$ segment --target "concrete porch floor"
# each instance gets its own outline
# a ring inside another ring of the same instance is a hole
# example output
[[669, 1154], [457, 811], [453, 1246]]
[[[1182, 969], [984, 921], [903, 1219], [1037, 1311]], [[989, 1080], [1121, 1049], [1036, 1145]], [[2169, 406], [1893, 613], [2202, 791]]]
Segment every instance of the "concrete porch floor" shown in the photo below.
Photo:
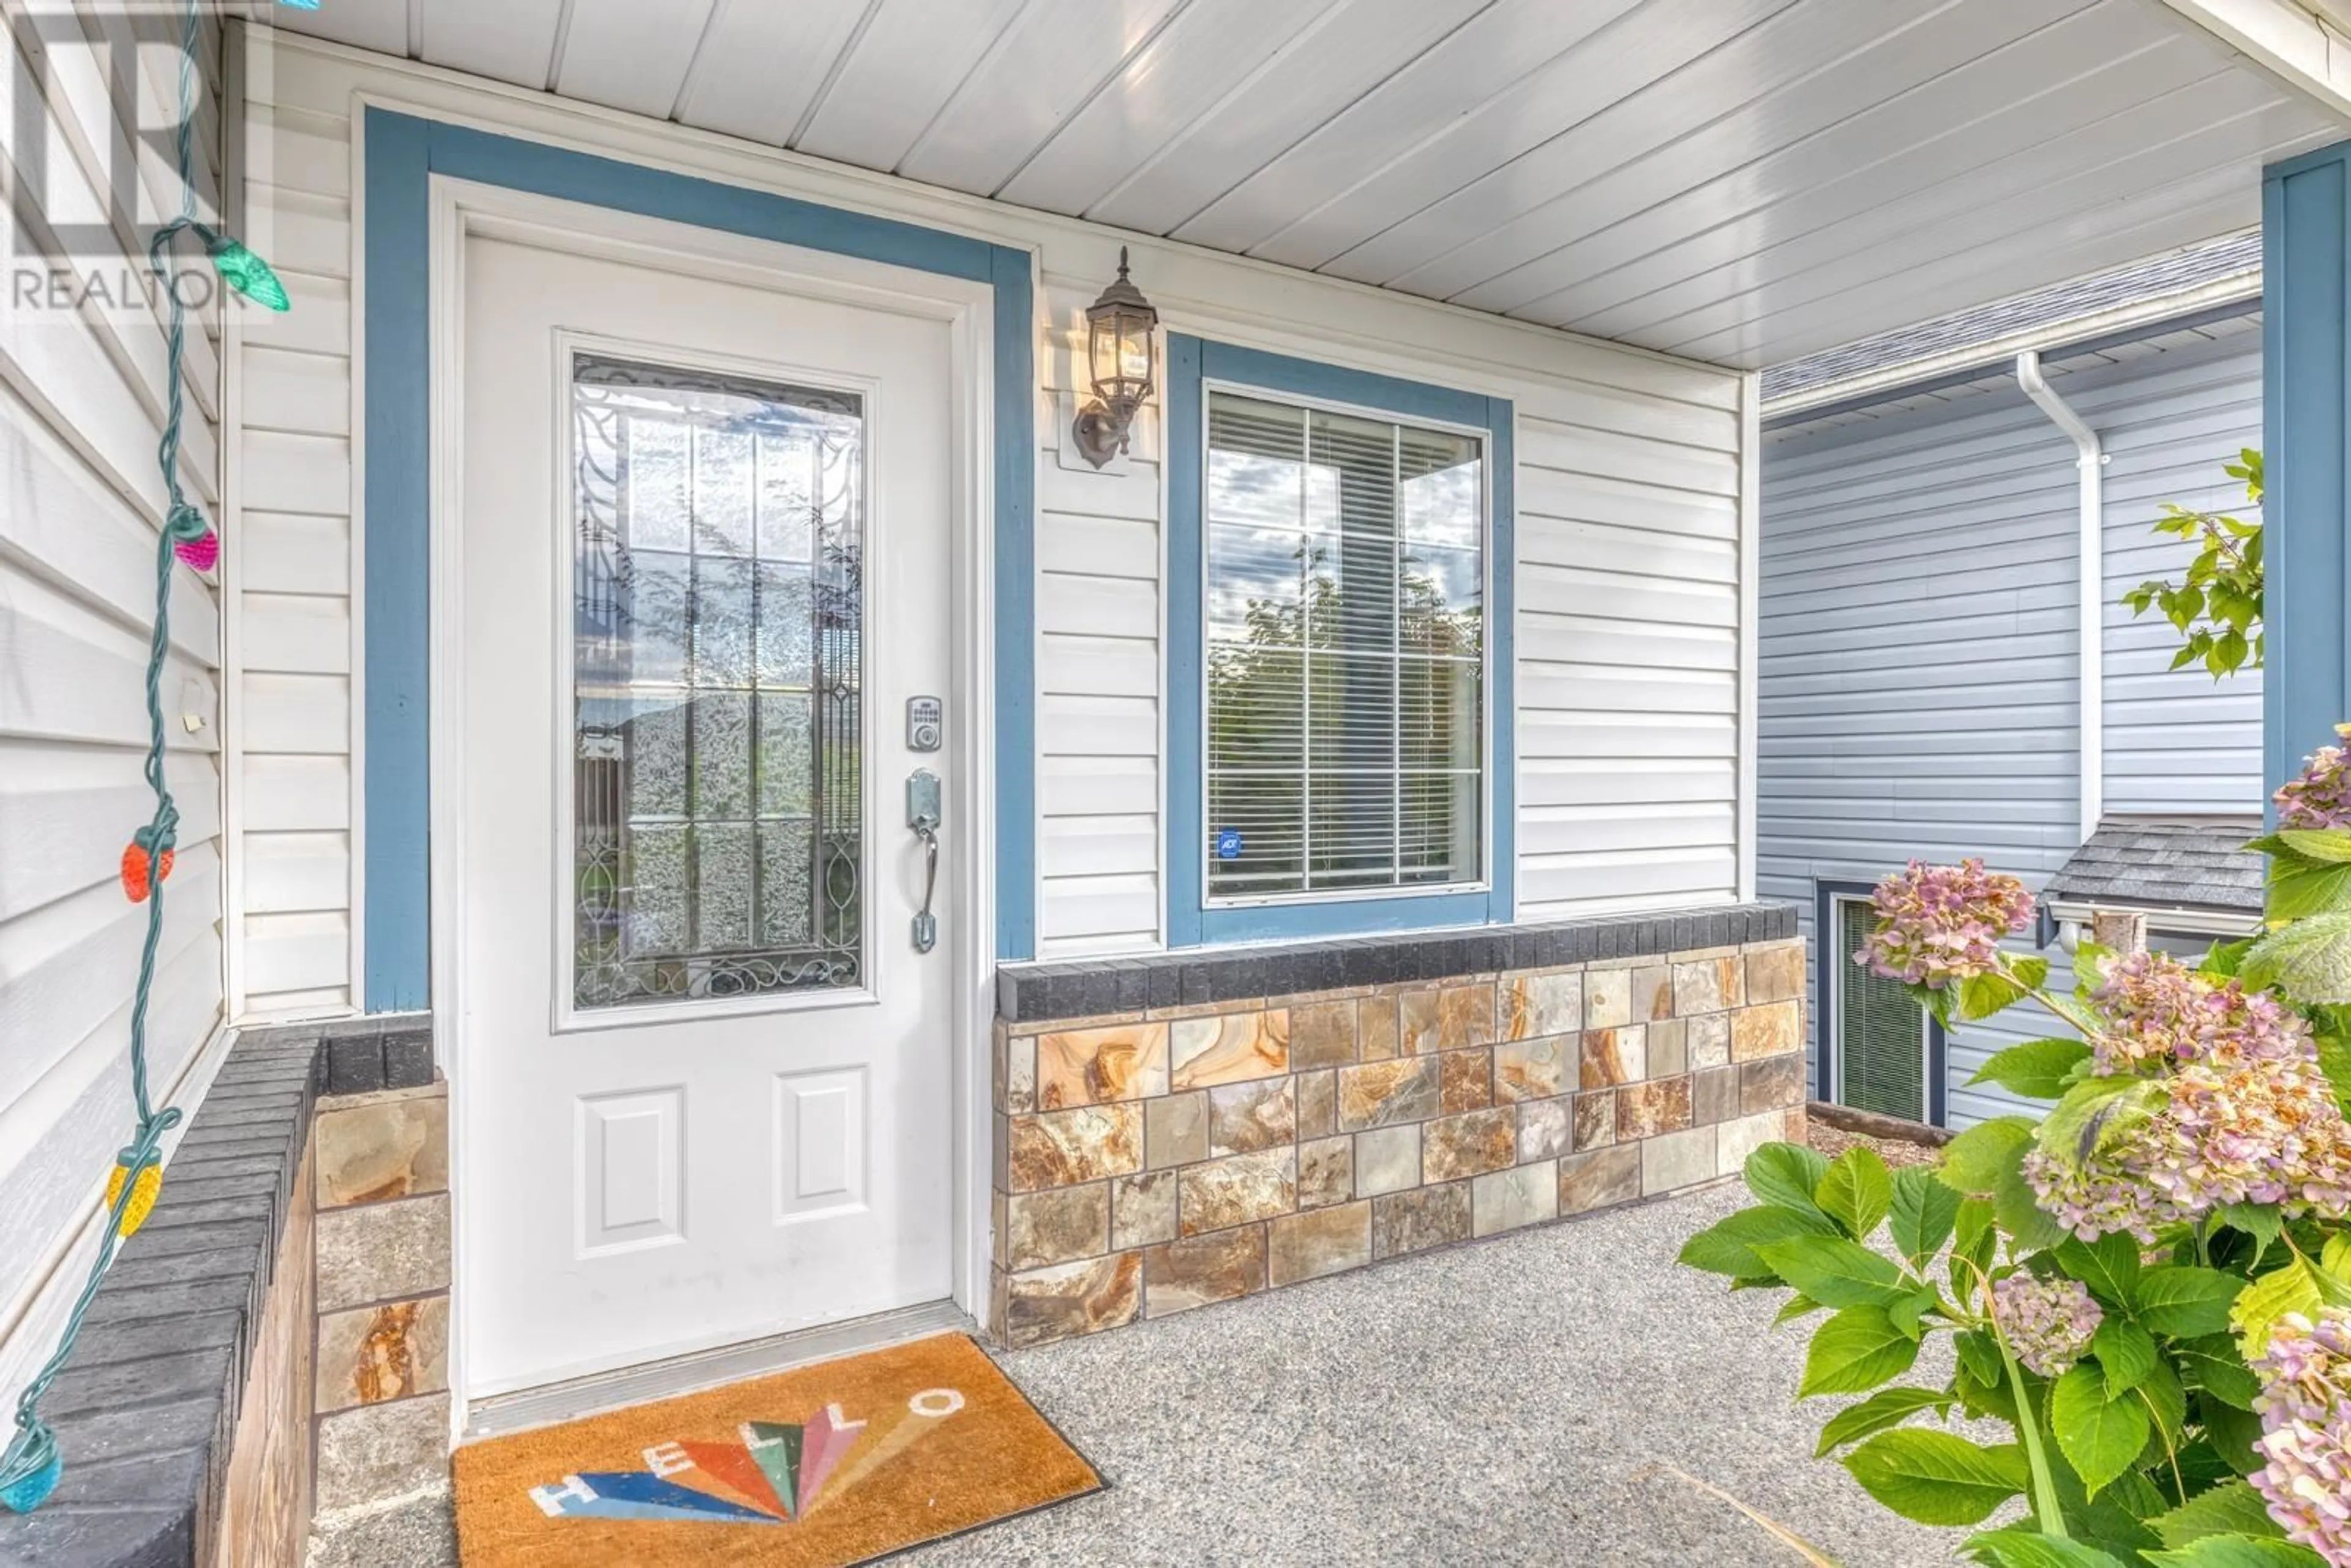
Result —
[[[1850, 1568], [1905, 1568], [1953, 1562], [1958, 1534], [1912, 1526], [1873, 1504], [1840, 1467], [1809, 1458], [1830, 1402], [1792, 1408], [1807, 1333], [1768, 1330], [1777, 1293], [1739, 1293], [1671, 1261], [1686, 1236], [1747, 1201], [1735, 1182], [1003, 1358], [1007, 1371], [1111, 1480], [1113, 1490], [901, 1558], [905, 1563], [1231, 1565], [1382, 1564], [1795, 1564], [1799, 1559], [1732, 1509], [1656, 1467], [1677, 1466], [1788, 1524]], [[435, 1499], [319, 1535], [310, 1568], [422, 1568], [455, 1563], [444, 1501]], [[1923, 1364], [1909, 1381], [1941, 1380], [1949, 1367]]]

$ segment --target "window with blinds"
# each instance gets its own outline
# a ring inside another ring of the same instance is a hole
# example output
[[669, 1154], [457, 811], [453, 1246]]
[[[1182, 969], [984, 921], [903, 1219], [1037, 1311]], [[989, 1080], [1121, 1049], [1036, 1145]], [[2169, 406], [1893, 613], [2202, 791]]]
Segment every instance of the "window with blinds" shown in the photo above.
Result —
[[1211, 902], [1474, 884], [1483, 877], [1485, 486], [1483, 444], [1478, 436], [1212, 390], [1207, 398], [1205, 504], [1207, 720], [1205, 885]]
[[[1926, 1014], [1899, 982], [1879, 977], [1862, 965], [1842, 962], [1832, 965], [1838, 977], [1834, 1017], [1838, 1071], [1837, 1100], [1841, 1104], [1915, 1121], [1928, 1120]], [[1855, 898], [1841, 898], [1834, 902], [1838, 929], [1834, 954], [1850, 955], [1861, 948], [1875, 919], [1869, 902]]]

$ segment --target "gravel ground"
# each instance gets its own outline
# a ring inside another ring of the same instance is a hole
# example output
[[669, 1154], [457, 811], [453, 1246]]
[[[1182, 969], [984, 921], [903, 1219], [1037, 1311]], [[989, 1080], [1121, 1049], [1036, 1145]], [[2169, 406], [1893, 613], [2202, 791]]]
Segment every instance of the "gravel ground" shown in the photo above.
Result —
[[[1719, 1281], [1673, 1265], [1682, 1239], [1746, 1201], [1732, 1183], [1003, 1358], [1008, 1373], [1104, 1472], [1112, 1490], [901, 1558], [910, 1564], [1392, 1565], [1655, 1564], [1788, 1568], [1801, 1560], [1729, 1507], [1666, 1471], [1677, 1467], [1787, 1524], [1848, 1568], [1949, 1564], [1958, 1534], [1912, 1526], [1874, 1505], [1839, 1466], [1809, 1458], [1825, 1406], [1792, 1407], [1806, 1336], [1802, 1327], [1770, 1332], [1777, 1292], [1727, 1293]], [[314, 1542], [311, 1568], [423, 1568], [454, 1562], [443, 1501], [360, 1521]]]
[[1901, 1139], [1864, 1135], [1834, 1127], [1815, 1117], [1808, 1123], [1807, 1142], [1815, 1150], [1833, 1159], [1853, 1146], [1873, 1149], [1890, 1167], [1934, 1163], [1941, 1155], [1941, 1148]]

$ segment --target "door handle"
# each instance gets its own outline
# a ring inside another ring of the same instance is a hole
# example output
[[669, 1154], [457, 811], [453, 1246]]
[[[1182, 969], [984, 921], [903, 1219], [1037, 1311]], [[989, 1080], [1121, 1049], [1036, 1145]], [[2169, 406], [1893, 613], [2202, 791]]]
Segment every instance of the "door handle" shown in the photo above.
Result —
[[935, 946], [936, 921], [932, 909], [937, 874], [939, 852], [937, 831], [941, 822], [940, 781], [929, 769], [916, 769], [907, 779], [907, 823], [925, 849], [925, 887], [922, 904], [912, 924], [912, 943], [916, 953], [928, 953]]

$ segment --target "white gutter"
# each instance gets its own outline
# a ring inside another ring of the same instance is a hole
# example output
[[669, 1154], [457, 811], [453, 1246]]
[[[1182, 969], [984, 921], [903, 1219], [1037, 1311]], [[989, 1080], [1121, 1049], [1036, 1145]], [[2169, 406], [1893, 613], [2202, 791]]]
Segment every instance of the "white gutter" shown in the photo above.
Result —
[[1761, 410], [1765, 420], [1775, 420], [1825, 405], [1855, 402], [1876, 393], [1895, 393], [1916, 383], [1966, 372], [1994, 376], [2001, 364], [2027, 350], [2044, 350], [2105, 339], [2131, 329], [2241, 302], [2250, 309], [2258, 307], [2263, 284], [2258, 263], [2244, 271], [2196, 285], [1962, 345], [1768, 400]]
[[2081, 841], [2088, 841], [2103, 814], [2103, 467], [2106, 461], [2096, 434], [2046, 383], [2036, 350], [2018, 354], [2014, 366], [2020, 386], [2032, 402], [2074, 443], [2077, 450], [2078, 517], [2077, 527], [2079, 717], [2079, 831]]
[[2048, 905], [2050, 916], [2059, 924], [2061, 943], [2070, 954], [2076, 928], [2089, 926], [2096, 909], [2123, 910], [2146, 916], [2150, 932], [2158, 934], [2237, 937], [2256, 935], [2264, 927], [2262, 915], [2183, 907], [2166, 908], [2136, 904], [2100, 905], [2053, 899]]

